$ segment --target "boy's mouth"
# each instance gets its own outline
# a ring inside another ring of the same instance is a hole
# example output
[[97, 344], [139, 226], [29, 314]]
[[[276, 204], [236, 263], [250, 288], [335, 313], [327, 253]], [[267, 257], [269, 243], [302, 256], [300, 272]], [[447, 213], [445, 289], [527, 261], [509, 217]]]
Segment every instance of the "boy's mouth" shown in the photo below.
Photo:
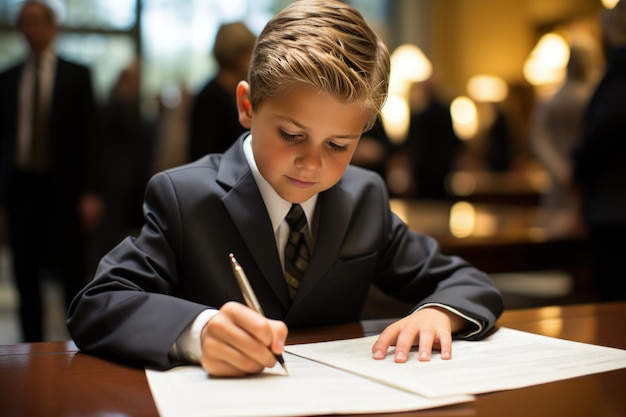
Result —
[[311, 181], [304, 181], [296, 179], [291, 177], [287, 177], [291, 184], [299, 188], [308, 188], [316, 184], [315, 182]]

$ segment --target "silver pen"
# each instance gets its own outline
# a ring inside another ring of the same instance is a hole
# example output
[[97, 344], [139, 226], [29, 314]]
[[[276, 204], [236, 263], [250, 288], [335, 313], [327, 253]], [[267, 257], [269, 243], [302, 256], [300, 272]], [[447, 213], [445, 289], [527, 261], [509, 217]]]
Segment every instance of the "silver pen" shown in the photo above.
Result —
[[[234, 256], [231, 252], [229, 256], [234, 275], [240, 288], [247, 306], [264, 316], [264, 314], [260, 304], [251, 286], [243, 269], [239, 264]], [[275, 354], [275, 357], [287, 374], [288, 373], [284, 359], [282, 354]]]

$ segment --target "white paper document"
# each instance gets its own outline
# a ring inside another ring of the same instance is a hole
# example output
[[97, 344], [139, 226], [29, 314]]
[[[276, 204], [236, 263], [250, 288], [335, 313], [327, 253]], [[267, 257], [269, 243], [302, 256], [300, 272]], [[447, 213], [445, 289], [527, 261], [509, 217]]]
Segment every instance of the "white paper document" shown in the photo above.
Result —
[[286, 346], [284, 356], [290, 375], [285, 374], [280, 365], [254, 376], [242, 378], [210, 378], [201, 367], [179, 367], [165, 372], [146, 370], [147, 379], [158, 410], [161, 417], [200, 417], [229, 416], [246, 417], [398, 412], [424, 409], [473, 400], [473, 394], [517, 388], [619, 369], [626, 368], [626, 350], [617, 349], [563, 340], [500, 327], [497, 332], [481, 341], [453, 341], [453, 359], [444, 361], [435, 352], [430, 362], [419, 362], [416, 357], [417, 352], [413, 351], [407, 363], [398, 364], [393, 361], [393, 347], [384, 360], [373, 360], [371, 348], [377, 336], [372, 336], [338, 341], [290, 345]]
[[473, 400], [472, 396], [457, 396], [446, 398], [430, 399], [385, 386], [343, 371], [286, 353], [284, 357], [289, 371], [287, 376], [279, 365], [258, 375], [242, 378], [210, 378], [204, 370], [198, 366], [179, 367], [163, 372], [146, 369], [146, 374], [160, 417], [199, 417], [226, 416], [241, 417], [318, 415], [352, 413], [397, 412], [430, 408]]
[[377, 361], [372, 359], [371, 347], [378, 336], [373, 336], [346, 340], [286, 346], [286, 351], [333, 366], [382, 383], [429, 397], [447, 396], [458, 394], [475, 394], [523, 387], [618, 369], [626, 368], [626, 350], [605, 347], [575, 342], [500, 327], [497, 332], [481, 341], [453, 341], [451, 360], [441, 360], [438, 354], [434, 354], [430, 362], [419, 362], [416, 358], [417, 352], [412, 352], [408, 362], [401, 364], [393, 363], [393, 347], [384, 360]]

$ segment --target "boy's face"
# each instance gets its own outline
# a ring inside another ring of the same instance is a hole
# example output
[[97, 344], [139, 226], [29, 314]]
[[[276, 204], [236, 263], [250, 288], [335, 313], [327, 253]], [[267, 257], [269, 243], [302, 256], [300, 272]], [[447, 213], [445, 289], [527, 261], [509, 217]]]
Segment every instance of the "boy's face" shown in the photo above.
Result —
[[302, 203], [315, 194], [328, 189], [338, 182], [350, 162], [368, 118], [368, 114], [360, 104], [344, 104], [328, 94], [304, 85], [297, 85], [285, 96], [267, 98], [252, 111], [249, 102], [249, 85], [245, 82], [241, 82], [237, 91], [237, 97], [240, 121], [244, 127], [251, 129], [252, 135], [252, 146], [259, 171], [283, 199], [293, 203]]

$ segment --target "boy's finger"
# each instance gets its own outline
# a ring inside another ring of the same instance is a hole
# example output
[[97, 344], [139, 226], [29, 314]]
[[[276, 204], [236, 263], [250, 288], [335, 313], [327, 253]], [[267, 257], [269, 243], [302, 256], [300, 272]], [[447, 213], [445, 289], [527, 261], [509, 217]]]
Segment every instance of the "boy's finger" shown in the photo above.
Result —
[[413, 326], [405, 326], [402, 331], [398, 336], [396, 344], [394, 359], [395, 362], [402, 363], [406, 362], [408, 360], [410, 351], [416, 341], [418, 335], [419, 329]]
[[397, 338], [397, 333], [398, 333], [395, 329], [395, 327], [389, 326], [381, 333], [372, 347], [372, 351], [374, 359], [383, 359], [386, 357], [389, 347], [395, 343]]
[[432, 351], [435, 335], [432, 331], [428, 330], [422, 330], [419, 335], [418, 354], [418, 361], [429, 361], [431, 358]]
[[272, 329], [274, 335], [270, 347], [271, 351], [275, 354], [283, 354], [284, 347], [288, 332], [288, 329], [284, 322], [273, 320], [269, 320], [269, 323]]

